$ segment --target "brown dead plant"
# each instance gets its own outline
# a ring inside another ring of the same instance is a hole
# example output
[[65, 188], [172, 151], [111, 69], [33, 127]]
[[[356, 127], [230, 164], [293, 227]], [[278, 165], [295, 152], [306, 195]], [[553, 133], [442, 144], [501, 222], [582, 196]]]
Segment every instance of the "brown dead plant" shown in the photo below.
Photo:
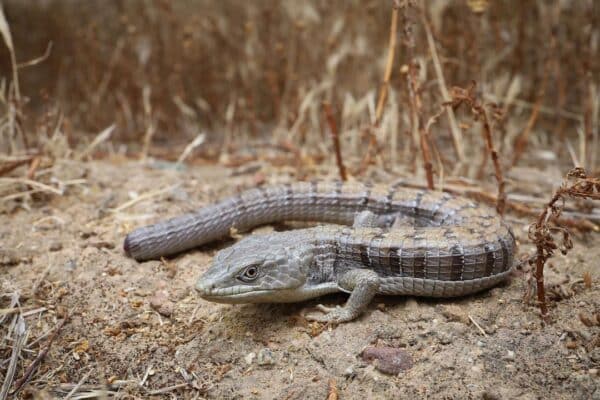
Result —
[[341, 152], [338, 129], [335, 120], [331, 106], [329, 103], [325, 102], [323, 105], [326, 120], [330, 129], [330, 133], [334, 148], [336, 159], [336, 163], [338, 167], [339, 176], [342, 181], [347, 181], [346, 169], [343, 160]]
[[506, 202], [505, 183], [499, 158], [498, 153], [494, 146], [492, 131], [492, 126], [485, 108], [494, 106], [490, 104], [483, 104], [477, 97], [475, 92], [476, 82], [472, 81], [471, 85], [467, 88], [453, 87], [451, 90], [451, 101], [443, 104], [450, 106], [455, 110], [464, 105], [468, 107], [475, 120], [482, 122], [482, 133], [486, 146], [487, 151], [491, 156], [493, 163], [495, 172], [495, 176], [498, 186], [498, 191], [496, 207], [497, 211], [500, 215], [504, 214]]
[[557, 221], [562, 212], [566, 199], [585, 199], [600, 200], [600, 178], [588, 177], [584, 168], [576, 167], [567, 173], [562, 185], [555, 193], [535, 222], [530, 225], [528, 237], [537, 247], [535, 256], [531, 257], [529, 263], [536, 266], [535, 274], [538, 303], [543, 321], [548, 322], [548, 309], [546, 301], [544, 281], [544, 267], [547, 260], [552, 257], [557, 249], [565, 256], [573, 246], [570, 230], [563, 226], [559, 225]]

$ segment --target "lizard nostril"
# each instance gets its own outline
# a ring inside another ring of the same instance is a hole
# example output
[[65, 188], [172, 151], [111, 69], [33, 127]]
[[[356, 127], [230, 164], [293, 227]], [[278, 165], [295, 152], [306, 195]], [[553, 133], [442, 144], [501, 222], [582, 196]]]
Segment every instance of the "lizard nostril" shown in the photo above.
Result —
[[208, 295], [216, 289], [216, 284], [212, 283], [212, 284], [198, 282], [196, 285], [196, 290], [202, 295]]

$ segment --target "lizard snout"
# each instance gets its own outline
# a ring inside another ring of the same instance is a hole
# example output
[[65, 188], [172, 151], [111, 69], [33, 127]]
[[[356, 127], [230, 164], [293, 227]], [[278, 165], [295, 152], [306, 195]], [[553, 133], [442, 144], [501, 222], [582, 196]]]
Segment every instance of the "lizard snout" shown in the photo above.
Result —
[[205, 282], [201, 280], [198, 280], [195, 286], [196, 291], [201, 295], [199, 296], [209, 296], [211, 293], [216, 287], [214, 283], [212, 284], [208, 282]]

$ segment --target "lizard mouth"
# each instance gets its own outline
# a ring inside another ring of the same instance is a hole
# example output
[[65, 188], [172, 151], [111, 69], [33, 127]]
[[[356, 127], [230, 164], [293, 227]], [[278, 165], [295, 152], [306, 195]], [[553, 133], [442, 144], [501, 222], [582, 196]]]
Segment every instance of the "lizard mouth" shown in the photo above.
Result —
[[231, 304], [246, 303], [263, 303], [272, 302], [276, 301], [269, 294], [273, 295], [273, 291], [267, 290], [261, 290], [259, 291], [246, 292], [231, 294], [200, 294], [200, 297], [205, 300], [212, 302], [221, 303]]
[[260, 289], [256, 287], [246, 286], [236, 286], [224, 288], [218, 288], [208, 287], [198, 282], [196, 289], [202, 299], [209, 301], [219, 303], [237, 304], [244, 303], [286, 303], [302, 301], [330, 293], [340, 291], [336, 283], [327, 283], [310, 287], [302, 286], [287, 288]]
[[235, 286], [223, 288], [217, 288], [204, 285], [200, 283], [196, 285], [196, 289], [201, 298], [208, 301], [222, 303], [239, 303], [262, 302], [266, 302], [273, 301], [269, 295], [275, 291], [273, 290], [261, 290], [247, 286]]

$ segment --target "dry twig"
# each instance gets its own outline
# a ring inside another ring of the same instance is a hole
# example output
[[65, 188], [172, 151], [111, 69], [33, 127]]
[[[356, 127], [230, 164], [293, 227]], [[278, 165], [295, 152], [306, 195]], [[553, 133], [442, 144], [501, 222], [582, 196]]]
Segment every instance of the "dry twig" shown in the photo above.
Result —
[[27, 156], [25, 158], [8, 162], [4, 163], [4, 165], [0, 166], [0, 176], [4, 175], [23, 165], [29, 164], [35, 156]]
[[409, 96], [412, 114], [412, 122], [413, 136], [417, 134], [419, 144], [423, 158], [423, 164], [426, 176], [428, 189], [434, 190], [433, 175], [433, 169], [431, 160], [430, 141], [430, 127], [438, 118], [439, 114], [432, 116], [428, 121], [426, 126], [424, 126], [422, 112], [422, 103], [419, 93], [421, 89], [417, 76], [417, 71], [418, 67], [416, 62], [411, 62], [407, 75], [409, 92]]
[[[550, 63], [546, 62], [544, 65], [542, 81], [540, 85], [532, 111], [525, 127], [519, 136], [515, 140], [513, 157], [510, 166], [512, 167], [516, 165], [523, 153], [527, 145], [529, 136], [538, 119], [541, 106], [545, 96], [547, 85], [550, 73]], [[551, 34], [550, 47], [549, 53], [556, 47], [556, 36]]]
[[347, 177], [345, 168], [341, 154], [339, 135], [337, 127], [330, 104], [324, 101], [323, 106], [326, 118], [330, 129], [330, 133], [334, 147], [337, 165], [341, 181], [346, 181]]
[[[20, 314], [16, 316], [16, 324], [14, 325], [15, 337], [14, 343], [12, 348], [12, 352], [9, 364], [4, 377], [4, 381], [0, 390], [0, 400], [4, 400], [7, 398], [8, 392], [12, 383], [21, 351], [25, 343], [27, 335], [25, 322]], [[17, 387], [19, 384], [17, 380], [17, 382]], [[17, 391], [10, 393], [13, 394]]]
[[52, 344], [67, 321], [68, 317], [65, 317], [57, 326], [56, 328], [49, 338], [44, 348], [33, 361], [28, 367], [21, 378], [15, 382], [15, 389], [10, 393], [13, 395], [20, 391], [23, 386], [29, 381], [34, 372], [38, 366], [44, 359]]
[[[422, 17], [422, 21], [425, 31], [437, 78], [441, 94], [445, 101], [450, 101], [450, 97], [445, 80], [434, 40], [429, 23], [423, 13]], [[462, 162], [465, 160], [463, 145], [462, 133], [456, 121], [456, 118], [452, 109], [447, 109], [449, 123], [451, 130], [453, 142], [459, 161]]]
[[388, 51], [388, 56], [383, 81], [381, 85], [376, 111], [375, 126], [379, 125], [383, 111], [384, 105], [387, 98], [389, 83], [393, 67], [396, 43], [398, 19], [398, 5], [393, 5], [392, 16], [390, 27], [390, 31]]
[[468, 106], [473, 115], [476, 120], [481, 119], [483, 124], [483, 129], [482, 133], [485, 141], [487, 150], [491, 155], [494, 166], [496, 180], [498, 184], [498, 194], [496, 208], [500, 215], [504, 214], [506, 201], [505, 184], [499, 159], [498, 154], [494, 147], [491, 126], [485, 108], [476, 97], [475, 92], [476, 83], [472, 82], [471, 86], [466, 89], [455, 87], [452, 88], [452, 101], [445, 103], [455, 109], [464, 104]]

